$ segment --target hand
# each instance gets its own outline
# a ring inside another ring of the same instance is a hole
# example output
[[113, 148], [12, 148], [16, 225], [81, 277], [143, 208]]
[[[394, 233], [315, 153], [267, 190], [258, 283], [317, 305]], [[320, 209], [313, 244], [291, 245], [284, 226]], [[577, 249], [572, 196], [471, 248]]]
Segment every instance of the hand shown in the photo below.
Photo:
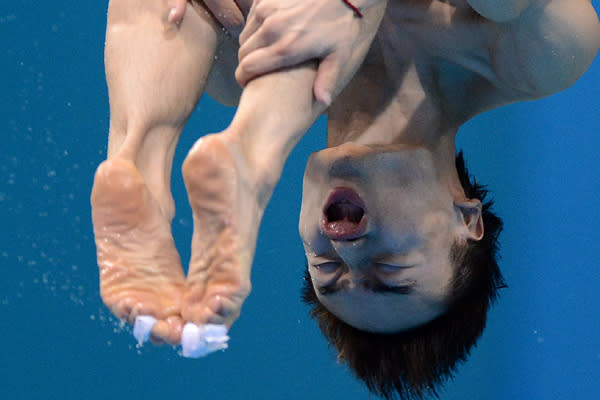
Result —
[[329, 106], [339, 72], [352, 55], [353, 48], [361, 33], [361, 19], [346, 5], [340, 0], [255, 0], [248, 16], [247, 23], [240, 37], [239, 65], [236, 71], [236, 78], [243, 87], [253, 78], [275, 70], [300, 64], [311, 59], [321, 59], [313, 89], [316, 99]]

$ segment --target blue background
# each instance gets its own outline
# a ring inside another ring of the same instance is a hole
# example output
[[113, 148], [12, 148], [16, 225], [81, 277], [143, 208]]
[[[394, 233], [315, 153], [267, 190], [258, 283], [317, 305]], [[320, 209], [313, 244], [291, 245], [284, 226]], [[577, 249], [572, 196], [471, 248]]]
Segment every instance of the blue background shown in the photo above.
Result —
[[[321, 119], [292, 154], [264, 218], [253, 271], [253, 291], [231, 333], [230, 349], [201, 360], [182, 360], [170, 347], [136, 349], [129, 329], [121, 328], [100, 303], [89, 204], [93, 172], [104, 157], [109, 116], [102, 64], [106, 1], [3, 1], [0, 6], [0, 385], [0, 399], [99, 399], [122, 398], [168, 399], [175, 398], [232, 399], [373, 399], [334, 358], [299, 299], [304, 256], [297, 230], [303, 168], [308, 155], [324, 145], [325, 120]], [[473, 173], [492, 190], [506, 227], [502, 237], [502, 268], [509, 285], [491, 313], [487, 330], [469, 360], [444, 390], [443, 399], [597, 399], [600, 391], [600, 340], [599, 259], [600, 187], [598, 160], [600, 116], [600, 63], [598, 59], [586, 75], [569, 90], [540, 101], [510, 106], [478, 117], [463, 128], [458, 139]], [[178, 168], [186, 152], [198, 136], [223, 129], [234, 113], [205, 97], [184, 133], [175, 161], [174, 192], [179, 208], [174, 223], [176, 242], [186, 260], [192, 224]]]

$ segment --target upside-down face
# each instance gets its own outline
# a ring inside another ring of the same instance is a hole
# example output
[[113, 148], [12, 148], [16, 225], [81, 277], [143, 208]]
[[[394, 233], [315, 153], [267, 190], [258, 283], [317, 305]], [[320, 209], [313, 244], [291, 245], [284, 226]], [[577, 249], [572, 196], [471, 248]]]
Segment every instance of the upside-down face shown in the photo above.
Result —
[[320, 302], [340, 319], [359, 329], [373, 332], [390, 333], [409, 329], [433, 320], [446, 310], [454, 272], [449, 259], [450, 247], [459, 238], [470, 234], [449, 190], [441, 181], [430, 151], [422, 147], [393, 145], [387, 146], [369, 146], [347, 143], [314, 153], [308, 161], [304, 180], [303, 197], [299, 228], [304, 245], [312, 282]]

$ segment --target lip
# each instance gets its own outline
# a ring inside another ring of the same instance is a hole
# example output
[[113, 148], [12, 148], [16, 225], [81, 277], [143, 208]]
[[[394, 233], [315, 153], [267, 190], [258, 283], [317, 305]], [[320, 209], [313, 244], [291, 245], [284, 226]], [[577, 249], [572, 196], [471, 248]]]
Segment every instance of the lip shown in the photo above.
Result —
[[[332, 190], [323, 208], [321, 220], [321, 229], [324, 235], [333, 240], [354, 240], [364, 235], [366, 231], [368, 219], [366, 206], [364, 202], [355, 190], [347, 187], [337, 187]], [[346, 215], [341, 219], [330, 221], [328, 216], [331, 212], [330, 207], [342, 204], [342, 209], [351, 209], [353, 214], [357, 214], [361, 212], [359, 221], [351, 221], [350, 219], [356, 219], [356, 215], [349, 219]]]

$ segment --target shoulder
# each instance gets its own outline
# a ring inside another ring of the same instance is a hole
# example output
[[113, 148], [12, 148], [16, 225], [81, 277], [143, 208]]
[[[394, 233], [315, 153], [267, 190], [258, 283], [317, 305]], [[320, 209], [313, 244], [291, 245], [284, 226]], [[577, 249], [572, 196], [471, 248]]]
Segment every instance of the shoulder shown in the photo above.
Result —
[[600, 46], [600, 25], [597, 14], [589, 0], [536, 0], [515, 19], [498, 25], [499, 33], [491, 49], [494, 70], [497, 75], [499, 84], [532, 98], [542, 97], [568, 88], [589, 68]]

